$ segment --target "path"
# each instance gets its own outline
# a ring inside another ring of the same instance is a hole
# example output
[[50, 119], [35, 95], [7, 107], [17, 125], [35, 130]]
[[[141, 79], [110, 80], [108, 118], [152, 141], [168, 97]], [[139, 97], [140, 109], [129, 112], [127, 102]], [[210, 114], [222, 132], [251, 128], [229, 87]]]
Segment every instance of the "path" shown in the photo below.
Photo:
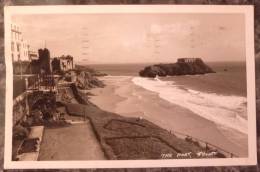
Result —
[[40, 152], [38, 160], [102, 160], [106, 159], [99, 143], [88, 120], [86, 123], [80, 124], [74, 124], [70, 126], [66, 127], [52, 128], [45, 128]]

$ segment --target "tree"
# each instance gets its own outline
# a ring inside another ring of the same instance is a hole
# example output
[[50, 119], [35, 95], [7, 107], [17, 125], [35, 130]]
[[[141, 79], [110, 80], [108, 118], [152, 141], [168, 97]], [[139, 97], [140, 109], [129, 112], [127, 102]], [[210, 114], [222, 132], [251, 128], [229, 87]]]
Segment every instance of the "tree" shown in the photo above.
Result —
[[55, 73], [60, 73], [61, 72], [60, 61], [58, 58], [54, 58], [52, 61], [51, 66], [52, 64], [52, 71]]

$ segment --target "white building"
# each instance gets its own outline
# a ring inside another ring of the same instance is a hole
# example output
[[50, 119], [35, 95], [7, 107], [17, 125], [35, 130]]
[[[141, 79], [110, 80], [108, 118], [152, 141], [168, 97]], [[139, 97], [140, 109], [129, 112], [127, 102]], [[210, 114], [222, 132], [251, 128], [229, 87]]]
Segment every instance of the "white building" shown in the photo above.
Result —
[[28, 52], [29, 56], [29, 60], [31, 61], [32, 60], [36, 60], [40, 57], [38, 57], [38, 52], [29, 50]]
[[27, 42], [28, 41], [23, 40], [22, 35], [21, 28], [15, 24], [11, 24], [11, 56], [13, 61], [28, 61], [29, 59], [29, 46]]
[[62, 56], [59, 58], [60, 62], [60, 67], [62, 71], [66, 71], [70, 70], [74, 68], [73, 59], [73, 57], [71, 56]]

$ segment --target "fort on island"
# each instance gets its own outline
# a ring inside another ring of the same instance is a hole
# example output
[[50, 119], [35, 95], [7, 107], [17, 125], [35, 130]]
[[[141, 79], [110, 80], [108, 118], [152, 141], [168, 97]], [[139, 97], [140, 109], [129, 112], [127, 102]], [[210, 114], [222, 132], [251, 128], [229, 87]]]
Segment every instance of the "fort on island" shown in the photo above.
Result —
[[177, 61], [177, 63], [194, 63], [201, 60], [200, 58], [178, 58]]

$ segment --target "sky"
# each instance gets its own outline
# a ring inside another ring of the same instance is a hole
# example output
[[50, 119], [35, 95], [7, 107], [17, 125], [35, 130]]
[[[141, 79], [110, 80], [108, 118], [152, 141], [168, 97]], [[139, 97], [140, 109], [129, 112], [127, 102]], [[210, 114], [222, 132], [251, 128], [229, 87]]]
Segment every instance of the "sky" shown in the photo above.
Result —
[[20, 26], [24, 39], [28, 41], [32, 49], [36, 51], [40, 48], [46, 48], [50, 49], [51, 57], [55, 57], [63, 55], [72, 55], [77, 63], [84, 63], [88, 64], [99, 63], [120, 63], [175, 62], [177, 58], [190, 57], [199, 57], [206, 61], [245, 61], [245, 27], [243, 14], [178, 14], [170, 13], [168, 14], [51, 14], [17, 15], [12, 16], [12, 22]]

